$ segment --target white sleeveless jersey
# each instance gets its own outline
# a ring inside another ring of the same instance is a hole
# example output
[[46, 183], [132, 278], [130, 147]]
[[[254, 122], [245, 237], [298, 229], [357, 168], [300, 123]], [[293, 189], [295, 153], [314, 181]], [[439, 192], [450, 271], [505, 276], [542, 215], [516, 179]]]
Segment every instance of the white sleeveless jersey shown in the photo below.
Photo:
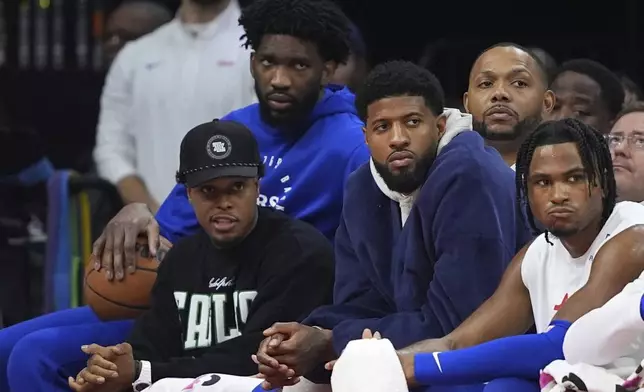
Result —
[[[593, 259], [604, 244], [623, 231], [635, 225], [644, 225], [644, 206], [638, 203], [630, 202], [619, 202], [616, 206], [593, 243], [585, 254], [577, 258], [572, 258], [559, 239], [550, 234], [549, 238], [553, 245], [548, 244], [543, 233], [529, 247], [524, 257], [521, 268], [522, 279], [530, 295], [536, 329], [538, 333], [545, 332], [556, 313], [565, 301], [587, 283], [591, 270]], [[639, 363], [641, 357], [636, 360]]]

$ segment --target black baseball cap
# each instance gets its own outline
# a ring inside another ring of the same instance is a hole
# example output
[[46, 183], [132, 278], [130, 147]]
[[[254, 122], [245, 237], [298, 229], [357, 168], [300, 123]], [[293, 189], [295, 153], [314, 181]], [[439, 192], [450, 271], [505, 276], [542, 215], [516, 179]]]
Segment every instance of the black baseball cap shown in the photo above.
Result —
[[261, 161], [257, 142], [251, 131], [243, 124], [232, 121], [223, 121], [216, 119], [210, 122], [199, 125], [188, 132], [183, 139], [180, 148], [180, 166], [176, 176], [177, 182], [192, 188], [210, 180], [222, 177], [261, 177], [263, 173], [263, 166]]

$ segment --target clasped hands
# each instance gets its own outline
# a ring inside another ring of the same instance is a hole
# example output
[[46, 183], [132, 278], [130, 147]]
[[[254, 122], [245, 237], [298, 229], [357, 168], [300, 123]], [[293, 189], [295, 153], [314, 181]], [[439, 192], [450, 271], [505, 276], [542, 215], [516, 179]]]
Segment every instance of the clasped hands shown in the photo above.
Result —
[[127, 343], [122, 343], [115, 346], [103, 347], [96, 344], [81, 347], [82, 351], [90, 356], [86, 366], [75, 378], [69, 377], [68, 383], [72, 390], [78, 392], [120, 392], [129, 387], [134, 380], [134, 360], [132, 352], [132, 347]]
[[[297, 323], [277, 323], [264, 331], [265, 339], [261, 342], [257, 354], [252, 356], [253, 361], [258, 364], [259, 377], [263, 379], [262, 388], [267, 390], [298, 384], [301, 376], [311, 371], [319, 364], [324, 363], [327, 370], [332, 370], [335, 363], [335, 355], [332, 344], [332, 331], [302, 325]], [[131, 347], [127, 342], [115, 346], [105, 347], [94, 344], [82, 347], [82, 351], [90, 356], [86, 367], [75, 378], [69, 377], [68, 382], [71, 389], [77, 392], [120, 392], [129, 387], [134, 380], [134, 360]], [[362, 334], [363, 339], [380, 339], [380, 334], [366, 329]], [[404, 355], [401, 355], [401, 363], [405, 366]]]
[[[306, 326], [296, 323], [277, 323], [263, 332], [265, 339], [261, 342], [257, 354], [252, 356], [253, 361], [258, 364], [259, 377], [263, 379], [262, 388], [268, 390], [297, 384], [302, 376], [313, 370], [318, 364], [325, 363], [326, 370], [332, 370], [336, 357], [332, 344], [332, 331]], [[380, 339], [380, 333], [373, 334], [367, 328], [362, 335], [362, 339]]]

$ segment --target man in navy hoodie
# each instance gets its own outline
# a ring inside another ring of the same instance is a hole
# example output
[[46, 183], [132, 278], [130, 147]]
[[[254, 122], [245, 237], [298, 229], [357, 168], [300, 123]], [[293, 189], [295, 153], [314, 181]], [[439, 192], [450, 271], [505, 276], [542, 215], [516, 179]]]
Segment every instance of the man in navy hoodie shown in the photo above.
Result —
[[471, 130], [471, 117], [454, 110], [443, 111], [443, 92], [439, 82], [429, 71], [407, 62], [391, 62], [376, 67], [368, 77], [363, 91], [357, 98], [357, 108], [365, 123], [365, 137], [371, 152], [371, 164], [362, 166], [350, 177], [345, 191], [343, 211], [336, 237], [336, 278], [333, 304], [314, 311], [303, 323], [280, 323], [265, 331], [266, 338], [259, 348], [256, 359], [266, 380], [263, 386], [267, 389], [295, 383], [302, 374], [312, 377], [311, 371], [328, 361], [333, 361], [349, 341], [360, 338], [364, 329], [378, 331], [398, 349], [428, 337], [441, 337], [453, 330], [494, 292], [512, 256], [532, 237], [522, 215], [513, 207], [516, 196], [513, 173], [495, 149], [486, 146], [482, 137]]
[[[265, 170], [260, 186], [259, 205], [272, 207], [310, 223], [331, 239], [338, 225], [341, 213], [343, 188], [350, 173], [368, 160], [369, 154], [361, 132], [362, 125], [354, 106], [354, 96], [347, 89], [335, 86], [325, 87], [339, 63], [346, 61], [349, 55], [350, 22], [338, 7], [328, 0], [257, 0], [242, 12], [240, 23], [245, 31], [245, 44], [253, 49], [251, 64], [259, 102], [231, 113], [224, 118], [245, 124], [257, 139]], [[87, 306], [49, 314], [0, 331], [0, 391], [10, 390], [48, 391], [69, 390], [63, 376], [75, 376], [84, 366], [87, 358], [80, 345], [92, 343], [107, 346], [124, 341], [132, 325], [132, 320], [102, 322]], [[95, 245], [94, 253], [98, 258], [97, 269], [107, 269], [108, 278], [122, 279], [125, 271], [134, 272], [133, 244], [138, 234], [147, 232], [151, 250], [155, 255], [159, 242], [159, 228], [161, 236], [173, 243], [196, 230], [199, 226], [183, 185], [177, 185], [158, 212], [156, 221], [147, 208], [139, 204], [128, 205], [113, 219]]]

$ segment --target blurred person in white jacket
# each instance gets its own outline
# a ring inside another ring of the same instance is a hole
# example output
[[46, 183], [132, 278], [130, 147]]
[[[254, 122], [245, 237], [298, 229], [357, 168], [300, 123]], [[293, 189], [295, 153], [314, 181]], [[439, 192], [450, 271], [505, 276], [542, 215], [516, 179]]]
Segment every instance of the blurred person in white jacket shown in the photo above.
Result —
[[105, 26], [105, 33], [103, 39], [103, 52], [106, 68], [110, 65], [120, 50], [129, 42], [139, 38], [144, 35], [150, 33], [162, 25], [172, 20], [172, 15], [166, 7], [152, 0], [125, 0], [109, 14]]
[[241, 11], [237, 0], [182, 0], [176, 18], [153, 32], [127, 44], [117, 55], [108, 73], [101, 99], [101, 105], [94, 156], [99, 174], [116, 185], [125, 203], [145, 202], [154, 212], [175, 184], [174, 174], [178, 167], [178, 147], [187, 129], [222, 116], [235, 109], [251, 104], [256, 100], [250, 68], [250, 52], [241, 46], [240, 39], [244, 30], [237, 24]]

